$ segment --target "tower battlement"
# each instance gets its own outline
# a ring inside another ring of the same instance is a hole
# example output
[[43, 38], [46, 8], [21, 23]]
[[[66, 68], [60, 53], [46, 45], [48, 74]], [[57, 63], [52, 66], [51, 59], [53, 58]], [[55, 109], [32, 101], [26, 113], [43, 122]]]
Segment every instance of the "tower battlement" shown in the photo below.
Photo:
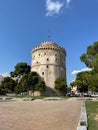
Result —
[[63, 52], [63, 54], [64, 52], [66, 56], [66, 52], [65, 49], [54, 42], [50, 41], [45, 41], [43, 42], [38, 46], [34, 47], [32, 50], [32, 52], [40, 50], [40, 49], [45, 50], [46, 49], [47, 50], [51, 49], [52, 50], [59, 50]]

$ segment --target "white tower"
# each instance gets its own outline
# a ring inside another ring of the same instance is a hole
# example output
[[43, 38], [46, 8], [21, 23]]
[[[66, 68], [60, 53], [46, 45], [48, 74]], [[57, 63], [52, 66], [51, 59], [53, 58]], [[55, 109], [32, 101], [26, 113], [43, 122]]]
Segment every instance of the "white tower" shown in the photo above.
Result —
[[50, 41], [45, 41], [47, 42], [43, 42], [38, 46], [32, 49], [32, 60], [31, 71], [36, 71], [39, 75], [45, 82], [48, 89], [47, 90], [49, 95], [53, 95], [49, 89], [50, 87], [50, 90], [55, 90], [54, 87], [56, 78], [60, 77], [64, 77], [66, 80], [66, 62], [65, 57], [66, 59], [66, 53], [65, 49], [59, 46], [55, 43]]

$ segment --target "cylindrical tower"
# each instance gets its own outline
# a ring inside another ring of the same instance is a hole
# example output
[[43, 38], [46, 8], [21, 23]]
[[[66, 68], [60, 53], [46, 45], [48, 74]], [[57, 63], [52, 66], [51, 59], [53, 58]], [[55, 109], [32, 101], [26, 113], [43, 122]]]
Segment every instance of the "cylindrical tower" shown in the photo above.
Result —
[[53, 89], [54, 89], [55, 82], [56, 78], [60, 77], [64, 77], [66, 80], [66, 60], [65, 62], [66, 57], [66, 53], [65, 49], [59, 46], [55, 43], [50, 41], [45, 41], [47, 42], [43, 42], [38, 46], [32, 49], [32, 60], [31, 71], [36, 71], [42, 79], [44, 79], [45, 82], [47, 87]]

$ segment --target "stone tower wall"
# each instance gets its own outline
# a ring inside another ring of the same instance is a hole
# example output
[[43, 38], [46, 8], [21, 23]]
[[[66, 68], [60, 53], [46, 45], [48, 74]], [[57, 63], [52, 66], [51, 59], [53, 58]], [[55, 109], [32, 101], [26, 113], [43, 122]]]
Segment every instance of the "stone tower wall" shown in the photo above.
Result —
[[64, 49], [60, 47], [56, 44], [54, 43], [46, 42], [44, 43], [43, 43], [39, 46], [33, 49], [32, 52], [32, 62], [31, 71], [36, 71], [45, 82], [47, 86], [53, 89], [54, 87], [54, 83], [55, 79], [62, 76], [62, 77], [66, 78], [66, 73], [65, 62], [65, 58], [66, 54]]

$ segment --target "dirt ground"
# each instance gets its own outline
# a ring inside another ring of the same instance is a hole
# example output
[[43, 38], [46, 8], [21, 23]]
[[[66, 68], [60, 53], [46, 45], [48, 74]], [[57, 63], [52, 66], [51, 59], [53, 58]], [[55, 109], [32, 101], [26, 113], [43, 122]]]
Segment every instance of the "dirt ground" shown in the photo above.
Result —
[[7, 102], [0, 102], [0, 130], [76, 130], [77, 125], [79, 120], [81, 108], [81, 101], [77, 100], [66, 100], [64, 101], [25, 101]]

